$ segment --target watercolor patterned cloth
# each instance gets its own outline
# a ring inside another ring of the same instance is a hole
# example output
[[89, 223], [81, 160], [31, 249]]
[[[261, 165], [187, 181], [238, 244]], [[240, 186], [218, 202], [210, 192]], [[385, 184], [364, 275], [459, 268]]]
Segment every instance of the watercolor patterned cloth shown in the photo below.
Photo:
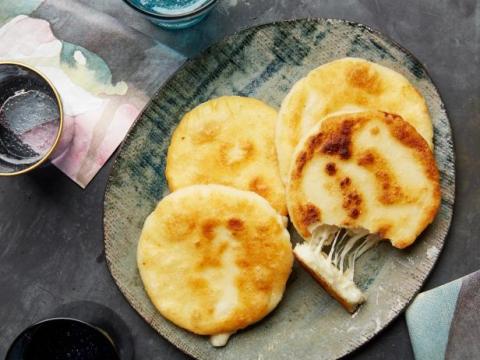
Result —
[[406, 315], [407, 323], [416, 360], [459, 359], [480, 359], [480, 271], [471, 274], [434, 289], [419, 294], [407, 310]]
[[159, 87], [185, 60], [182, 56], [147, 36], [128, 27], [111, 17], [73, 0], [5, 0], [0, 3], [0, 61], [14, 60], [25, 63], [39, 70], [51, 80], [59, 92], [63, 103], [64, 113], [64, 128], [60, 143], [51, 159], [52, 163], [83, 188], [90, 182], [116, 149], [149, 99]]

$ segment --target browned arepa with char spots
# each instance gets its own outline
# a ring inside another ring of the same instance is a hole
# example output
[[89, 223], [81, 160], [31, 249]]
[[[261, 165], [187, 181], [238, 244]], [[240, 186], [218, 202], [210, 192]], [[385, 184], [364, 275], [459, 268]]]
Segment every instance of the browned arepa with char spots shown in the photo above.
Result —
[[141, 234], [137, 252], [137, 263], [145, 289], [153, 304], [164, 317], [183, 328], [200, 335], [210, 335], [212, 344], [216, 346], [225, 345], [230, 335], [262, 319], [275, 308], [282, 298], [293, 263], [293, 257], [289, 234], [283, 223], [283, 218], [264, 198], [253, 192], [239, 190], [231, 187], [210, 184], [184, 187], [164, 197], [146, 220]]
[[398, 115], [377, 111], [368, 111], [328, 117], [311, 129], [298, 145], [294, 153], [287, 186], [287, 204], [291, 221], [306, 242], [293, 249], [298, 260], [312, 272], [322, 285], [350, 311], [366, 299], [353, 282], [353, 268], [355, 259], [382, 239], [389, 240], [394, 247], [404, 248], [412, 244], [420, 234], [433, 220], [439, 208], [441, 199], [439, 175], [433, 154], [427, 142], [412, 126]]
[[280, 176], [274, 140], [277, 117], [277, 111], [260, 100], [237, 96], [222, 96], [198, 105], [184, 116], [173, 134], [167, 157], [166, 176], [170, 190], [174, 191], [183, 187], [196, 184], [220, 184], [254, 192], [266, 198], [281, 215], [286, 216], [285, 189]]
[[366, 111], [383, 111], [400, 115], [407, 122], [415, 128], [432, 148], [433, 128], [427, 105], [424, 98], [410, 82], [407, 78], [394, 70], [376, 63], [371, 62], [364, 59], [347, 57], [324, 64], [313, 70], [293, 86], [282, 102], [278, 118], [276, 133], [276, 144], [282, 178], [286, 183], [294, 149], [299, 141], [308, 133], [310, 129], [327, 117], [338, 114]]

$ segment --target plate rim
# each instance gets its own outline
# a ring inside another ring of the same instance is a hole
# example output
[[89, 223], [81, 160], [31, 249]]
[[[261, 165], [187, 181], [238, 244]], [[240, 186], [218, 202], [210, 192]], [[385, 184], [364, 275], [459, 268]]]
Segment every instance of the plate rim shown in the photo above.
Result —
[[[445, 222], [446, 226], [445, 234], [441, 242], [439, 250], [432, 262], [431, 268], [422, 275], [421, 284], [401, 307], [401, 310], [393, 314], [379, 330], [375, 330], [360, 343], [340, 354], [338, 359], [356, 352], [391, 325], [408, 307], [425, 285], [443, 252], [446, 242], [449, 237], [455, 212], [456, 186], [456, 148], [449, 114], [442, 96], [436, 83], [431, 76], [426, 66], [409, 50], [387, 35], [369, 25], [343, 18], [303, 17], [264, 22], [252, 25], [247, 25], [230, 34], [225, 35], [202, 50], [194, 56], [183, 61], [177, 69], [165, 79], [149, 100], [130, 127], [125, 137], [116, 151], [113, 163], [109, 169], [102, 201], [102, 221], [103, 251], [109, 273], [118, 289], [129, 305], [157, 334], [161, 336], [177, 349], [187, 355], [200, 360], [207, 359], [200, 356], [188, 347], [181, 347], [159, 331], [152, 325], [152, 321], [146, 318], [144, 314], [136, 309], [133, 301], [127, 297], [124, 287], [116, 279], [112, 270], [112, 264], [107, 252], [106, 211], [107, 195], [110, 191], [117, 166], [117, 162], [121, 160], [121, 155], [130, 140], [133, 130], [137, 127], [145, 112], [154, 100], [163, 89], [176, 75], [190, 64], [200, 60], [211, 49], [224, 43], [231, 38], [249, 30], [278, 25], [286, 23], [305, 22], [342, 24], [362, 28], [385, 41], [407, 55], [421, 66], [426, 78], [432, 85], [440, 101], [440, 107], [444, 111], [452, 144], [452, 181], [449, 186], [452, 190], [451, 209]], [[445, 201], [442, 195], [439, 212], [444, 201]]]

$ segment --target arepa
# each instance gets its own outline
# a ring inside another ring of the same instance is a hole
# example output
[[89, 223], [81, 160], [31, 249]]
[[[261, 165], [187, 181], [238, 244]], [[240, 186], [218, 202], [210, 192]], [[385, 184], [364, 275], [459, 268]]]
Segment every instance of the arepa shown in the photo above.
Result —
[[181, 189], [164, 197], [146, 220], [140, 238], [137, 255], [138, 266], [145, 289], [153, 304], [163, 316], [179, 326], [199, 335], [212, 335], [214, 345], [224, 345], [229, 335], [260, 320], [275, 308], [281, 299], [292, 267], [293, 257], [289, 234], [283, 225], [282, 218], [265, 199], [253, 192], [240, 190], [220, 185], [195, 185]]
[[433, 132], [431, 120], [425, 100], [410, 82], [401, 74], [384, 66], [358, 58], [344, 58], [323, 65], [315, 69], [294, 85], [283, 101], [279, 113], [276, 134], [276, 144], [282, 180], [286, 181], [293, 151], [300, 140], [313, 126], [329, 115], [361, 111], [379, 110], [400, 115], [403, 119], [411, 124], [432, 148], [432, 142]]
[[388, 239], [394, 247], [404, 248], [412, 244], [421, 233], [433, 220], [438, 210], [441, 199], [439, 177], [433, 153], [426, 142], [413, 127], [399, 116], [382, 112], [365, 112], [332, 116], [315, 125], [296, 147], [287, 188], [287, 203], [291, 220], [297, 230], [306, 241], [294, 249], [295, 255], [331, 294], [335, 297], [351, 312], [365, 299], [353, 282], [353, 268], [355, 259], [381, 239]]
[[280, 177], [274, 140], [277, 115], [276, 110], [256, 99], [236, 96], [224, 96], [204, 102], [186, 114], [183, 118], [173, 134], [167, 156], [166, 175], [169, 187], [173, 191], [193, 184], [220, 184], [255, 192], [267, 199], [280, 214], [287, 215], [285, 200], [285, 189]]

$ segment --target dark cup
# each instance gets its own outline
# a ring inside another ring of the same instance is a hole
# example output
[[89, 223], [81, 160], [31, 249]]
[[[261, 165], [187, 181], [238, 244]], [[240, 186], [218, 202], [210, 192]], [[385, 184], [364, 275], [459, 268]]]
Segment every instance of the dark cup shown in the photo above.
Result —
[[52, 318], [37, 323], [24, 330], [14, 341], [7, 353], [6, 360], [119, 360], [120, 358], [112, 339], [104, 330], [82, 321], [69, 318]]

